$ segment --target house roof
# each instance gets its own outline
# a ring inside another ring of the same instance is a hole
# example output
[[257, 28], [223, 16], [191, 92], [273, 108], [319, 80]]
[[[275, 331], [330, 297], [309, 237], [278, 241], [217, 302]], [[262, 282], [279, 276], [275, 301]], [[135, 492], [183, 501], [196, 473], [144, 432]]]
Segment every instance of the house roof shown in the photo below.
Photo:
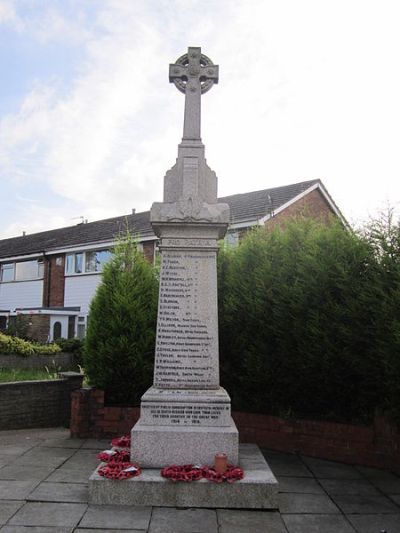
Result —
[[[46, 253], [65, 248], [94, 244], [111, 241], [128, 227], [131, 232], [138, 234], [141, 238], [150, 237], [154, 235], [150, 222], [150, 211], [126, 215], [88, 223], [82, 223], [72, 226], [11, 238], [0, 240], [0, 258], [14, 257], [33, 254]], [[321, 184], [320, 180], [310, 180], [294, 184], [219, 198], [220, 202], [229, 204], [231, 211], [231, 223], [255, 222], [287, 203], [317, 184]]]

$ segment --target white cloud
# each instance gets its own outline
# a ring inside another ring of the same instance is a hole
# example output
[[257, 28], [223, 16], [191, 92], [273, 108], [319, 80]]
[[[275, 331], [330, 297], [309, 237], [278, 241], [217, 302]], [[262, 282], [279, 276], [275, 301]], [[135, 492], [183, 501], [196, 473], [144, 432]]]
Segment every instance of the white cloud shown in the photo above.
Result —
[[36, 81], [22, 101], [19, 112], [2, 118], [0, 125], [0, 176], [10, 176], [22, 186], [28, 182], [44, 183], [57, 195], [65, 199], [65, 206], [51, 217], [51, 205], [34, 213], [44, 229], [51, 220], [69, 224], [72, 216], [83, 215], [90, 220], [148, 208], [152, 201], [161, 199], [163, 174], [173, 165], [182, 130], [183, 96], [168, 84], [168, 64], [185, 52], [187, 45], [201, 45], [203, 52], [220, 65], [220, 83], [203, 98], [203, 135], [209, 163], [218, 173], [221, 194], [232, 194], [313, 178], [321, 178], [347, 217], [361, 217], [388, 197], [395, 203], [400, 197], [400, 164], [396, 156], [400, 140], [400, 81], [396, 53], [400, 46], [396, 22], [397, 2], [376, 3], [339, 0], [333, 4], [317, 1], [296, 2], [234, 1], [138, 1], [113, 0], [97, 4], [90, 16], [76, 2], [76, 18], [47, 5], [28, 22], [11, 2], [0, 2], [0, 20], [23, 20], [24, 29], [42, 43], [69, 43], [80, 49], [74, 77], [62, 88], [56, 78], [51, 82]]
[[20, 31], [23, 29], [23, 23], [17, 14], [15, 6], [15, 2], [12, 0], [0, 0], [0, 24], [7, 24], [12, 26], [15, 30]]

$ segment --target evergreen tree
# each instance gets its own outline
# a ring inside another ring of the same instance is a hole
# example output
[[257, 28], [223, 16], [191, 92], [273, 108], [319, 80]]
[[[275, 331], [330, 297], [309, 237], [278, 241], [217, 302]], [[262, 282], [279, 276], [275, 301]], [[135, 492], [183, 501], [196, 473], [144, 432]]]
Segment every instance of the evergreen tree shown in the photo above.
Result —
[[378, 342], [383, 304], [380, 268], [370, 243], [336, 223], [325, 225], [306, 218], [288, 222], [283, 229], [278, 227], [270, 231], [264, 228], [251, 232], [235, 250], [227, 255], [221, 254], [220, 279], [220, 311], [224, 314], [220, 319], [221, 380], [231, 394], [234, 408], [283, 415], [293, 413], [304, 416], [348, 420], [368, 420], [380, 403], [384, 378], [383, 352]]
[[128, 231], [116, 246], [112, 259], [104, 267], [102, 280], [91, 303], [90, 308], [87, 335], [85, 340], [84, 369], [91, 385], [105, 390], [107, 404], [137, 405], [141, 396], [151, 384], [153, 371], [158, 293], [158, 282], [155, 269], [137, 249], [137, 244]]

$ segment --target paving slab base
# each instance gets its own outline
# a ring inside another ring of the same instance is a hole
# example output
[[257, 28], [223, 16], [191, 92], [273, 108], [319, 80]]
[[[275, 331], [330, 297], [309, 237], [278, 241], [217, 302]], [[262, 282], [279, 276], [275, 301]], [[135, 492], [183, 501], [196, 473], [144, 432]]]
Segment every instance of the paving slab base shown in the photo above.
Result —
[[89, 503], [100, 505], [125, 505], [171, 507], [216, 508], [278, 509], [278, 483], [258, 447], [252, 444], [241, 444], [239, 450], [239, 465], [243, 468], [245, 476], [242, 480], [231, 483], [214, 483], [204, 479], [190, 483], [169, 481], [162, 477], [159, 469], [143, 469], [141, 476], [124, 480], [110, 480], [100, 476], [96, 470], [89, 479]]

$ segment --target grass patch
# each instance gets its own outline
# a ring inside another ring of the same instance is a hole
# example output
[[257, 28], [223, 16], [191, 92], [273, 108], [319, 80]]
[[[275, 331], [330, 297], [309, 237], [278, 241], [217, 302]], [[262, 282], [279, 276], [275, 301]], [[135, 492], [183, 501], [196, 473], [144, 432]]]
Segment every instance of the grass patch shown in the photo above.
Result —
[[9, 382], [21, 381], [40, 380], [49, 380], [57, 378], [57, 372], [35, 369], [20, 369], [4, 368], [0, 368], [0, 383]]

